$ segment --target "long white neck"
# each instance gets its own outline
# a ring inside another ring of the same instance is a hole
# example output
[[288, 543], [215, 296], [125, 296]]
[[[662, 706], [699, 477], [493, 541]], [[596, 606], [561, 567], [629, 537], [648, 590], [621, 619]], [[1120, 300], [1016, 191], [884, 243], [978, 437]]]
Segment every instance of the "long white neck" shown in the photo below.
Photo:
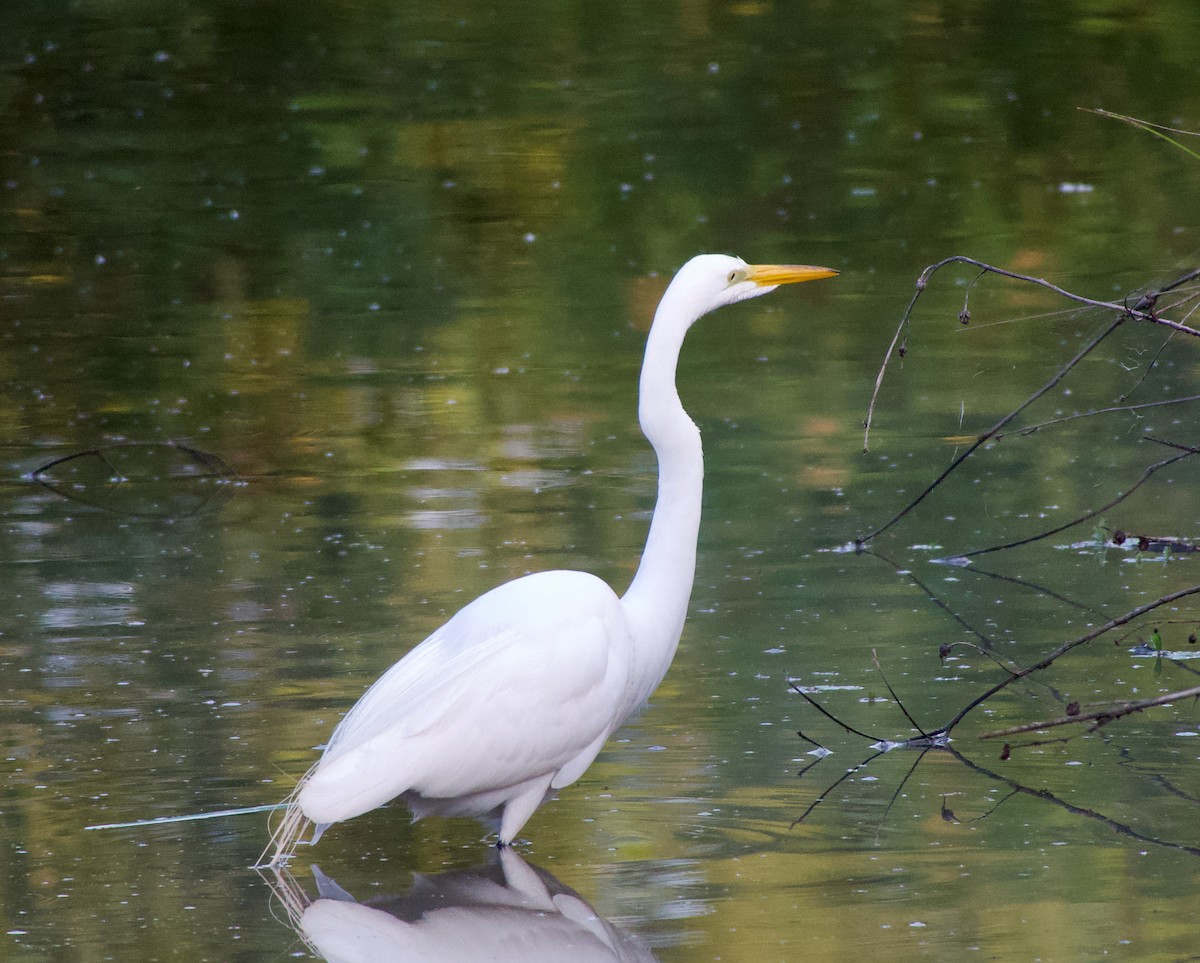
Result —
[[675, 385], [676, 365], [684, 337], [694, 319], [686, 306], [669, 289], [659, 306], [647, 342], [639, 386], [639, 418], [642, 429], [654, 449], [658, 460], [658, 494], [648, 537], [635, 578], [621, 601], [633, 630], [636, 646], [633, 686], [627, 708], [630, 712], [647, 699], [666, 673], [680, 639], [694, 578], [703, 484], [703, 459], [699, 431], [682, 406]]

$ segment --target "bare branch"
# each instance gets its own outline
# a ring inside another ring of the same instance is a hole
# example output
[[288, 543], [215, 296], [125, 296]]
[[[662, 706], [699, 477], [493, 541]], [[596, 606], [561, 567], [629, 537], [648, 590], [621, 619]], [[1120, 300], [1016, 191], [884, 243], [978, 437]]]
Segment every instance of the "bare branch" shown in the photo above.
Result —
[[1200, 401], [1200, 394], [1129, 405], [1122, 405], [1090, 410], [1049, 420], [1033, 425], [1026, 426], [1007, 433], [1001, 433], [995, 436], [997, 440], [1010, 436], [1022, 436], [1032, 434], [1043, 429], [1079, 419], [1113, 413], [1131, 413], [1146, 409], [1197, 401]]
[[1199, 593], [1200, 585], [1195, 585], [1160, 597], [1146, 604], [1139, 606], [1083, 635], [1062, 644], [1039, 662], [1007, 676], [973, 699], [944, 725], [933, 731], [932, 736], [947, 734], [969, 714], [996, 694], [1015, 682], [1049, 666], [1066, 653], [1140, 617], [1162, 606]]
[[927, 739], [928, 735], [920, 724], [915, 720], [894, 690], [882, 669], [876, 650], [872, 648], [872, 661], [890, 695], [905, 717], [909, 722], [920, 734], [921, 738]]
[[1200, 858], [1200, 848], [1151, 836], [1099, 812], [1072, 804], [1056, 796], [1047, 789], [1034, 789], [1024, 785], [1009, 777], [982, 766], [961, 754], [951, 746], [940, 747], [970, 769], [986, 777], [1008, 786], [1013, 792], [1023, 794], [1053, 804], [1072, 814], [1092, 820], [1116, 833], [1141, 842], [1149, 843], [1185, 853]]
[[1061, 368], [1045, 384], [978, 438], [949, 464], [920, 494], [887, 522], [869, 533], [859, 537], [855, 541], [857, 546], [861, 547], [890, 528], [916, 507], [930, 494], [956, 469], [979, 448], [997, 435], [1024, 410], [1052, 389], [1077, 365], [1121, 324], [1127, 319], [1123, 314], [1110, 323], [1088, 341], [1078, 353]]
[[857, 730], [833, 715], [816, 701], [794, 680], [789, 680], [788, 685], [802, 697], [812, 706], [836, 724], [840, 726], [845, 730], [866, 739], [878, 742], [885, 741], [880, 738]]
[[1103, 514], [1130, 496], [1158, 470], [1190, 456], [1193, 452], [1185, 451], [1148, 467], [1133, 485], [1103, 505], [1065, 523], [1034, 535], [1002, 544], [960, 553], [951, 557], [958, 559], [967, 559], [990, 553], [1022, 546], [1060, 533], [1066, 530]]
[[[911, 316], [917, 302], [934, 274], [945, 266], [958, 263], [972, 265], [984, 273], [990, 273], [1042, 287], [1068, 300], [1088, 307], [1106, 309], [1117, 313], [1119, 320], [1149, 321], [1200, 338], [1200, 331], [1187, 325], [1162, 317], [1153, 310], [1159, 296], [1200, 276], [1200, 268], [1190, 271], [1174, 281], [1156, 290], [1144, 293], [1134, 305], [1098, 300], [1073, 293], [1043, 279], [997, 267], [967, 256], [954, 255], [927, 267], [918, 278], [916, 289], [889, 345], [877, 376], [864, 423], [863, 451], [868, 451], [870, 431], [876, 404], [886, 370], [898, 348], [902, 358], [905, 352], [902, 339], [910, 323]], [[970, 317], [965, 305], [960, 317]]]
[[1200, 685], [1150, 699], [1133, 702], [1121, 702], [1099, 710], [1030, 723], [981, 734], [979, 739], [989, 739], [998, 738], [1061, 726], [1089, 722], [1096, 722], [1087, 731], [1093, 731], [1110, 722], [1123, 717], [1149, 708], [1200, 696]]

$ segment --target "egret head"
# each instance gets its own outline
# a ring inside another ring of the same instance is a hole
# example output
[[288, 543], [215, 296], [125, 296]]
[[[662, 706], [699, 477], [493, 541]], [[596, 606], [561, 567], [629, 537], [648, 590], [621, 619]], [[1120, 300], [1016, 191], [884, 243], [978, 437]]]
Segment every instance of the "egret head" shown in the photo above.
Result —
[[717, 308], [768, 293], [783, 284], [796, 283], [835, 276], [839, 273], [831, 268], [802, 265], [752, 265], [737, 257], [717, 254], [707, 254], [694, 257], [681, 268], [670, 285], [669, 293], [677, 293], [689, 301], [692, 308], [693, 320]]

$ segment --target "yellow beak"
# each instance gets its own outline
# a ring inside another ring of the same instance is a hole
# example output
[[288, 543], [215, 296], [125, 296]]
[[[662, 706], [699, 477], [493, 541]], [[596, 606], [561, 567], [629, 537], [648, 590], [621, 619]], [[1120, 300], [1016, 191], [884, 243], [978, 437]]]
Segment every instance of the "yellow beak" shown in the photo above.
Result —
[[760, 286], [771, 286], [808, 281], [837, 276], [839, 272], [831, 268], [803, 265], [750, 265], [746, 270], [746, 279]]

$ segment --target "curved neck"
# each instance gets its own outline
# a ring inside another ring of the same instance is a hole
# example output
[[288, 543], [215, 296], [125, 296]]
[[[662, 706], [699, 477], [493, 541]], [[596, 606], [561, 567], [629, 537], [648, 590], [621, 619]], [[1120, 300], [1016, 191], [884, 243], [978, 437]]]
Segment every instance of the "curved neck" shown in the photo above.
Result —
[[668, 290], [657, 312], [647, 342], [639, 385], [639, 418], [642, 429], [654, 449], [658, 463], [658, 495], [647, 540], [635, 577], [622, 600], [637, 646], [630, 711], [646, 699], [666, 673], [681, 635], [694, 578], [697, 540], [701, 511], [703, 472], [703, 459], [699, 431], [682, 407], [675, 384], [676, 365], [683, 338], [694, 318], [681, 311]]

